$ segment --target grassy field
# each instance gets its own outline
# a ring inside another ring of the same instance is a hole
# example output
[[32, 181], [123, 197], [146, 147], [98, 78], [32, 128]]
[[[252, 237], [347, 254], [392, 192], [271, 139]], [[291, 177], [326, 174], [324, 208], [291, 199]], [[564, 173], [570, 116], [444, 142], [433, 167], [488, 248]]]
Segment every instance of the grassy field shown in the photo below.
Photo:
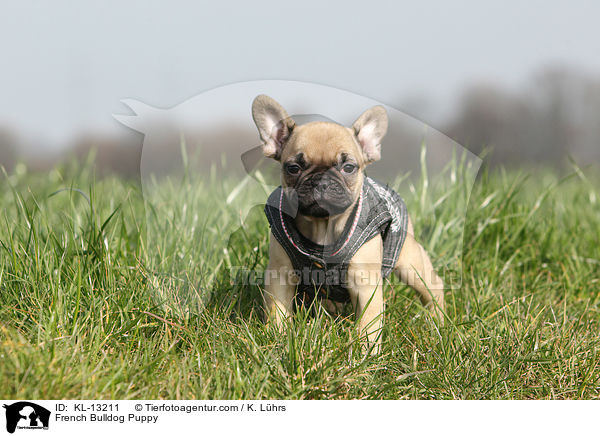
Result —
[[[171, 399], [557, 399], [600, 398], [600, 178], [598, 168], [571, 168], [562, 175], [550, 170], [482, 172], [474, 186], [465, 218], [459, 163], [438, 179], [422, 181], [406, 199], [418, 235], [439, 267], [441, 260], [454, 257], [462, 272], [462, 285], [447, 292], [447, 319], [444, 327], [438, 327], [421, 307], [414, 293], [394, 279], [385, 285], [387, 307], [381, 356], [361, 356], [352, 316], [334, 319], [322, 312], [300, 311], [285, 335], [262, 325], [259, 286], [240, 284], [243, 274], [236, 267], [261, 270], [266, 263], [268, 225], [258, 208], [247, 217], [240, 215], [240, 203], [257, 204], [267, 196], [260, 188], [228, 202], [241, 179], [233, 177], [218, 179], [213, 171], [201, 176], [187, 175], [179, 182], [158, 182], [146, 210], [139, 185], [110, 176], [95, 181], [89, 166], [62, 165], [46, 174], [30, 174], [21, 166], [1, 179], [0, 198], [0, 398]], [[465, 227], [463, 254], [450, 250], [454, 229]]]

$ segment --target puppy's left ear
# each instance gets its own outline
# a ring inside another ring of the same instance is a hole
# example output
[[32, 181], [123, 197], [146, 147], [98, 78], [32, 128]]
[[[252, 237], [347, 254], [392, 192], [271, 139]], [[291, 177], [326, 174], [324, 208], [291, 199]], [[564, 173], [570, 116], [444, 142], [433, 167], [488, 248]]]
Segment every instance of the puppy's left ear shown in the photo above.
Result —
[[387, 113], [383, 106], [374, 106], [366, 111], [354, 122], [353, 127], [356, 137], [363, 151], [367, 163], [378, 161], [381, 157], [381, 142], [387, 131], [388, 125], [388, 118]]
[[295, 124], [292, 119], [278, 102], [266, 95], [259, 95], [254, 100], [252, 106], [252, 115], [263, 143], [262, 149], [265, 156], [279, 160], [284, 146], [290, 136]]

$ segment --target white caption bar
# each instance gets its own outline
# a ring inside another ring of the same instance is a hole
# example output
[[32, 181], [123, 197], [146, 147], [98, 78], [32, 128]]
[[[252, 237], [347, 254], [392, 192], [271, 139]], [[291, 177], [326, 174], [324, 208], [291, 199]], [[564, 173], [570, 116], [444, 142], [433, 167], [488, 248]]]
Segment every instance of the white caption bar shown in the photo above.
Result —
[[136, 434], [153, 435], [178, 434], [274, 434], [279, 435], [333, 432], [337, 434], [368, 434], [387, 433], [392, 428], [395, 434], [421, 435], [452, 431], [458, 431], [462, 435], [540, 434], [545, 431], [554, 434], [584, 434], [593, 429], [597, 432], [596, 421], [598, 403], [591, 401], [325, 401], [171, 401], [121, 400], [111, 401], [67, 400], [63, 401], [31, 400], [0, 400], [4, 408], [0, 414], [0, 434], [31, 435], [124, 435]]

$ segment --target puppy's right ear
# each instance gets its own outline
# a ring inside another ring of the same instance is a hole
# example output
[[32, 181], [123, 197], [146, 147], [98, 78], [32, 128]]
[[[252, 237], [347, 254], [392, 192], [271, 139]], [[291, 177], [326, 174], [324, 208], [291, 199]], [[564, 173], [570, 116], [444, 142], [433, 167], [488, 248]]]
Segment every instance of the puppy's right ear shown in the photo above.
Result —
[[252, 116], [257, 127], [261, 138], [263, 142], [262, 151], [265, 156], [279, 160], [286, 141], [288, 140], [295, 125], [294, 121], [290, 117], [280, 104], [270, 97], [266, 95], [259, 95], [254, 100], [252, 106]]
[[387, 131], [388, 125], [388, 118], [386, 110], [383, 106], [375, 106], [363, 113], [353, 124], [353, 128], [357, 139], [362, 149], [367, 162], [368, 163], [376, 161], [381, 158], [381, 142]]

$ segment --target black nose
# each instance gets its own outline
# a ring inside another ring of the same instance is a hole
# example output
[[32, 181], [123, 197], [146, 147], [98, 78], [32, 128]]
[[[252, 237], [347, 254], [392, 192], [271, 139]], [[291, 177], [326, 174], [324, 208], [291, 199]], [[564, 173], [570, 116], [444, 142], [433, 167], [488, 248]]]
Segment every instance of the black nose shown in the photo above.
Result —
[[315, 186], [314, 190], [320, 193], [324, 193], [327, 190], [328, 184], [325, 180], [320, 180]]

